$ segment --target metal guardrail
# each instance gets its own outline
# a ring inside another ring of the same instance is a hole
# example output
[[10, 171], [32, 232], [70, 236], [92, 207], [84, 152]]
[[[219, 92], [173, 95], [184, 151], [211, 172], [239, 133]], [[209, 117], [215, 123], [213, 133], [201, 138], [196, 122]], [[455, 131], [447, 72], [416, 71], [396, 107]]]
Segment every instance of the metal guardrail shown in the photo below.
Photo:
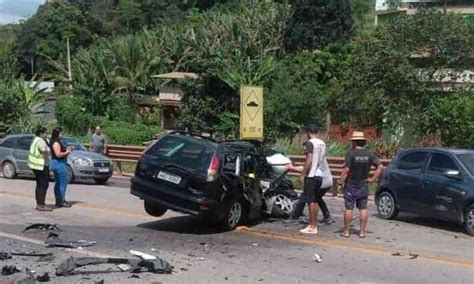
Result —
[[[120, 174], [123, 175], [122, 162], [130, 163], [137, 163], [143, 153], [148, 147], [136, 146], [112, 145], [108, 145], [108, 155], [117, 165]], [[337, 182], [341, 174], [344, 167], [344, 158], [340, 157], [328, 157], [328, 161], [329, 165], [334, 181], [334, 185], [332, 191], [333, 195], [336, 196], [339, 190], [337, 187]], [[305, 156], [299, 155], [290, 155], [289, 157], [292, 161], [294, 165], [303, 165], [305, 161]], [[381, 161], [385, 168], [390, 162], [390, 160], [384, 159]], [[298, 176], [299, 174], [295, 172], [288, 173], [293, 176]], [[369, 175], [373, 175], [373, 169]]]

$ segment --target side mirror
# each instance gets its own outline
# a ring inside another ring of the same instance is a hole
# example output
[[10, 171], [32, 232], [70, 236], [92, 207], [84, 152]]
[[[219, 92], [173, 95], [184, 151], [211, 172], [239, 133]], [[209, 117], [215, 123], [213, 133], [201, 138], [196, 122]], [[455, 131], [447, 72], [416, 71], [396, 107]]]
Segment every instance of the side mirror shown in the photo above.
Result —
[[445, 172], [445, 176], [449, 178], [452, 178], [457, 179], [461, 178], [460, 172], [457, 170], [449, 170]]

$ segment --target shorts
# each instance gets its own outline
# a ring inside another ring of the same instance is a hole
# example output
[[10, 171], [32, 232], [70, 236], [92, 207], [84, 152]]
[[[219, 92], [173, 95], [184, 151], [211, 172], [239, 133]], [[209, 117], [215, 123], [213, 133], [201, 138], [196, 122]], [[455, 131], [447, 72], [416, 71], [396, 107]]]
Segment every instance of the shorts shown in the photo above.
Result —
[[356, 205], [359, 210], [367, 209], [368, 198], [368, 194], [369, 190], [367, 185], [361, 187], [357, 187], [347, 184], [346, 184], [344, 188], [344, 196], [345, 206], [346, 210], [353, 210]]
[[322, 177], [305, 177], [304, 182], [304, 191], [305, 201], [308, 203], [316, 203], [319, 198], [321, 194], [321, 190], [320, 189], [322, 182]]

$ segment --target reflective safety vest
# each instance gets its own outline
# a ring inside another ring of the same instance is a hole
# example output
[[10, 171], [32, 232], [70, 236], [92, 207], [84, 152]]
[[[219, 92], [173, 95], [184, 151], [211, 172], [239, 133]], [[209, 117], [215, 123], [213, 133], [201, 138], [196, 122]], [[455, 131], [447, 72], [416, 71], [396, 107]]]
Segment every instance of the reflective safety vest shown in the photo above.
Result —
[[33, 170], [40, 170], [40, 171], [44, 170], [45, 164], [45, 159], [43, 155], [40, 151], [38, 146], [39, 144], [43, 139], [38, 137], [35, 137], [30, 147], [28, 159], [28, 166]]

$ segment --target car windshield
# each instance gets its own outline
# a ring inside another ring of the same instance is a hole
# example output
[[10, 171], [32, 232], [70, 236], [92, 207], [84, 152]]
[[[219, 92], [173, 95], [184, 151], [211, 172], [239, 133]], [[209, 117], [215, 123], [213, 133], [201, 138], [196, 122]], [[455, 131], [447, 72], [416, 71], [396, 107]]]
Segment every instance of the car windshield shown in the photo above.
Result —
[[70, 146], [74, 147], [75, 151], [76, 150], [86, 151], [87, 149], [78, 141], [72, 138], [68, 137], [64, 137], [62, 140], [65, 145], [69, 147]]
[[173, 166], [184, 169], [196, 174], [202, 175], [206, 175], [211, 162], [212, 157], [216, 150], [216, 144], [190, 137], [170, 135], [163, 138], [157, 142], [147, 151], [147, 155], [151, 155], [157, 157], [160, 162], [160, 165], [164, 167], [171, 167]]
[[458, 154], [457, 156], [462, 163], [467, 169], [470, 173], [470, 174], [474, 176], [474, 153], [470, 153], [468, 154]]

